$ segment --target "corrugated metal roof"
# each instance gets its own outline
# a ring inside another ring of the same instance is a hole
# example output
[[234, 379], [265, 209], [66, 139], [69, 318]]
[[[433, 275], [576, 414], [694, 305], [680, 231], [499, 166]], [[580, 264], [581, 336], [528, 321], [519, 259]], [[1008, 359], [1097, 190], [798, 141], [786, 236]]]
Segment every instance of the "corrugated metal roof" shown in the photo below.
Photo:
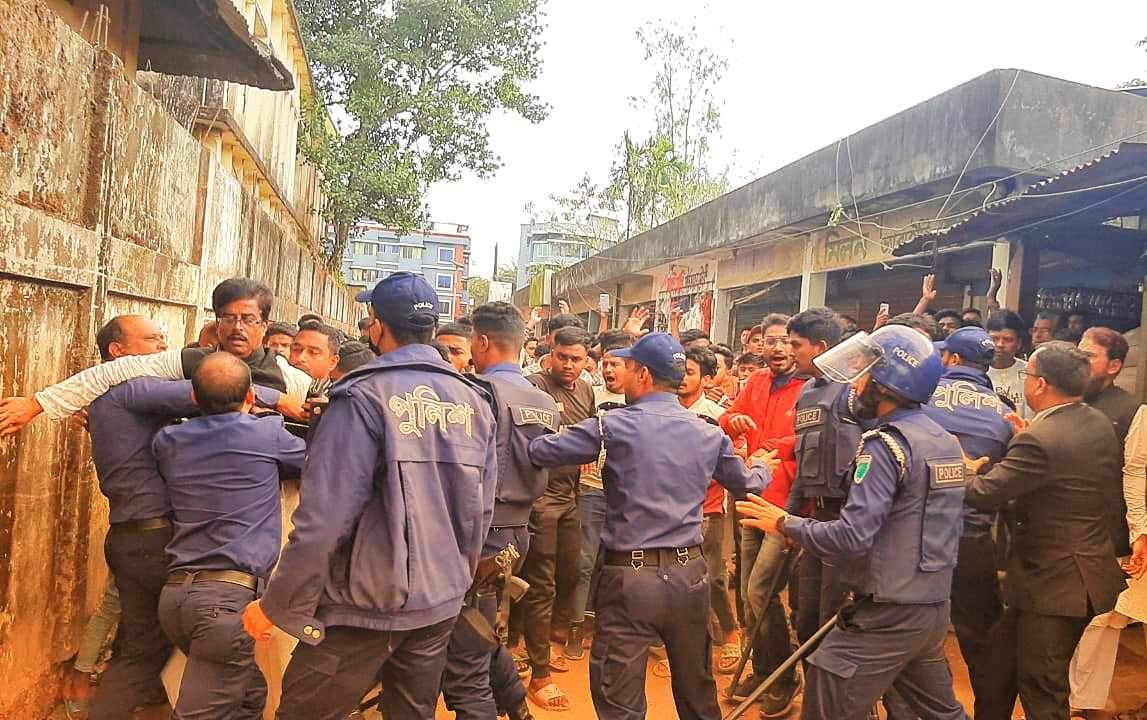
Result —
[[1121, 143], [1116, 148], [1085, 163], [1030, 185], [1008, 197], [986, 203], [957, 222], [943, 228], [920, 233], [894, 250], [893, 255], [901, 256], [928, 250], [933, 242], [940, 247], [991, 239], [1027, 230], [1047, 222], [1073, 217], [1080, 221], [1099, 223], [1111, 218], [1138, 213], [1147, 207], [1147, 143]]

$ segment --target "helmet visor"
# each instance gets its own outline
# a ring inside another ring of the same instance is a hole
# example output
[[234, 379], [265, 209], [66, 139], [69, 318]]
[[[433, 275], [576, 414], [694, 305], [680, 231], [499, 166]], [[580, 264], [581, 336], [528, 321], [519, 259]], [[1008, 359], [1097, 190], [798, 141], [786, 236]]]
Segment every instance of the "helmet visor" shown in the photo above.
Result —
[[812, 360], [828, 379], [838, 383], [852, 383], [871, 369], [883, 356], [882, 350], [865, 332], [861, 331]]

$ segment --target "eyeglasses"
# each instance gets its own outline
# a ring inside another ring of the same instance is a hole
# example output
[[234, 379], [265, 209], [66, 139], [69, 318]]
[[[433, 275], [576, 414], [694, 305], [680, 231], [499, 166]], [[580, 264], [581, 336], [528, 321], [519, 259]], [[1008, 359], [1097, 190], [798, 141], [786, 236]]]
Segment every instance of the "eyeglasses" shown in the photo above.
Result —
[[252, 314], [237, 315], [231, 314], [225, 314], [218, 316], [217, 320], [220, 325], [229, 326], [235, 326], [240, 324], [250, 327], [260, 325], [264, 322], [260, 316]]
[[767, 347], [772, 347], [777, 346], [782, 347], [787, 346], [791, 343], [787, 336], [770, 336], [764, 338], [764, 345]]
[[1045, 377], [1025, 369], [1018, 370], [1018, 375], [1021, 382], [1026, 381], [1029, 377], [1033, 379], [1037, 379]]

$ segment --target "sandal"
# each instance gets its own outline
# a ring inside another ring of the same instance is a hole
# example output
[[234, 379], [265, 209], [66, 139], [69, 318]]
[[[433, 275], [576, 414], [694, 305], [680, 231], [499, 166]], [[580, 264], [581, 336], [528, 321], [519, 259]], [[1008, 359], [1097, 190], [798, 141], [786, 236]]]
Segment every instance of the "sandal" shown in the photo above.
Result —
[[742, 657], [740, 645], [735, 642], [731, 643], [727, 643], [721, 646], [717, 664], [717, 672], [721, 674], [733, 674], [740, 663]]
[[652, 671], [656, 677], [667, 679], [671, 677], [671, 673], [668, 660], [662, 659], [654, 663]]
[[570, 665], [568, 660], [560, 654], [551, 652], [550, 659], [548, 665], [551, 672], [564, 673], [570, 671]]
[[[548, 711], [563, 712], [571, 709], [568, 697], [555, 683], [551, 682], [539, 688], [535, 689], [527, 687], [527, 694], [529, 699], [537, 706]], [[567, 702], [563, 705], [553, 703], [564, 699]]]

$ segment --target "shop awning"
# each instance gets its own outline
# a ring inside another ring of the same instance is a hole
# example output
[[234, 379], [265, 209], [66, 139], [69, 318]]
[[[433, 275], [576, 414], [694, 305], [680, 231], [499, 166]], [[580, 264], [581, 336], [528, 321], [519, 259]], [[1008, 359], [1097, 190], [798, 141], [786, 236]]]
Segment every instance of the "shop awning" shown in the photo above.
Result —
[[950, 225], [918, 234], [896, 248], [892, 255], [905, 256], [940, 248], [1005, 237], [1059, 221], [1078, 226], [1099, 225], [1113, 218], [1145, 214], [1147, 207], [1147, 143], [1122, 143], [1111, 151], [1085, 164], [1033, 184], [1010, 196], [984, 205]]
[[291, 72], [283, 62], [274, 56], [266, 40], [258, 37], [265, 34], [265, 24], [259, 16], [254, 34], [232, 0], [180, 0], [176, 2], [152, 0], [143, 4], [140, 32], [139, 68], [171, 75], [182, 75], [220, 79], [270, 90], [281, 91], [293, 89], [294, 79]]

